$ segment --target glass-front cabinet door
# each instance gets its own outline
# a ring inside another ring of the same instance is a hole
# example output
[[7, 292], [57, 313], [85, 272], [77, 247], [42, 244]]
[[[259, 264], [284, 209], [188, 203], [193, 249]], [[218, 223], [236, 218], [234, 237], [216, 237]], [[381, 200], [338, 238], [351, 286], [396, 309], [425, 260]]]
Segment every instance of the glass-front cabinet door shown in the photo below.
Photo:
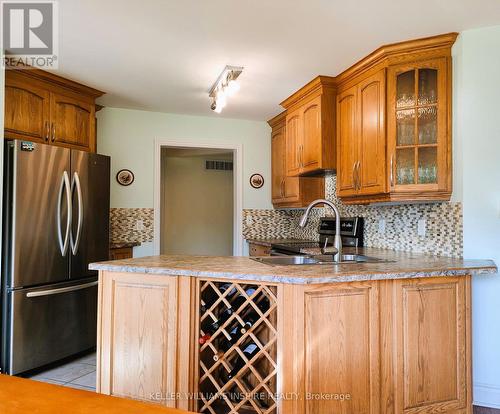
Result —
[[392, 192], [416, 192], [439, 191], [446, 192], [451, 185], [450, 133], [448, 100], [450, 91], [447, 59], [444, 58], [390, 67], [388, 73], [388, 163], [390, 184]]

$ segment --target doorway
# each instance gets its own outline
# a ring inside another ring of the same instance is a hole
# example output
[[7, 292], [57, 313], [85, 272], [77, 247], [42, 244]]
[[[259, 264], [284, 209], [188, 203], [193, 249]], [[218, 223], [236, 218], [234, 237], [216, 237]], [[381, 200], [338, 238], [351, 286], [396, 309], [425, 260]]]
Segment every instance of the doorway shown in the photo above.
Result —
[[224, 256], [241, 255], [242, 247], [241, 224], [242, 217], [241, 200], [241, 146], [175, 143], [163, 140], [156, 143], [155, 216], [155, 227], [154, 242], [155, 254]]

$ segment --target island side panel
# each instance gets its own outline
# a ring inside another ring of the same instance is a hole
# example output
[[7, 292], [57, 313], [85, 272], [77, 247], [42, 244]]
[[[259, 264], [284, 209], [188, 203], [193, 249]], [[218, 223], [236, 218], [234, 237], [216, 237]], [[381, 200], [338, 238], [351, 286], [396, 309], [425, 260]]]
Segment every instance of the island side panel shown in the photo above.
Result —
[[154, 401], [170, 407], [175, 407], [176, 401], [168, 396], [176, 390], [177, 341], [177, 313], [178, 278], [174, 276], [160, 276], [128, 273], [100, 272], [99, 322], [98, 365], [100, 370], [98, 389], [101, 393], [149, 401]]
[[177, 386], [175, 390], [177, 394], [176, 403], [176, 408], [192, 411], [196, 410], [196, 400], [192, 397], [196, 388], [194, 372], [198, 369], [195, 360], [197, 332], [198, 304], [198, 299], [196, 293], [196, 279], [192, 277], [180, 276], [178, 279], [178, 314], [177, 327], [178, 337], [177, 344], [179, 352], [176, 367], [176, 382]]

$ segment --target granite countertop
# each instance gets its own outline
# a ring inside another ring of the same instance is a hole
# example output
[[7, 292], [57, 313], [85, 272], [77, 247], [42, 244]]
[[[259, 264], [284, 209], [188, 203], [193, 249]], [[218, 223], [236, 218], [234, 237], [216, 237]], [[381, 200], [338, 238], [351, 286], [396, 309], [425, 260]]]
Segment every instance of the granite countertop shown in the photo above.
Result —
[[[90, 269], [117, 272], [143, 273], [172, 276], [186, 276], [259, 281], [294, 284], [314, 284], [355, 281], [447, 276], [462, 276], [472, 274], [481, 274], [496, 273], [497, 268], [493, 260], [467, 260], [445, 257], [437, 257], [420, 254], [370, 248], [358, 248], [357, 253], [392, 261], [381, 263], [333, 264], [315, 265], [272, 266], [257, 262], [247, 257], [235, 257], [183, 256], [179, 255], [165, 256], [154, 256], [89, 264]], [[357, 249], [351, 248], [345, 248], [344, 253], [355, 253]]]
[[142, 243], [139, 242], [110, 242], [110, 249], [115, 249], [130, 248], [138, 246]]

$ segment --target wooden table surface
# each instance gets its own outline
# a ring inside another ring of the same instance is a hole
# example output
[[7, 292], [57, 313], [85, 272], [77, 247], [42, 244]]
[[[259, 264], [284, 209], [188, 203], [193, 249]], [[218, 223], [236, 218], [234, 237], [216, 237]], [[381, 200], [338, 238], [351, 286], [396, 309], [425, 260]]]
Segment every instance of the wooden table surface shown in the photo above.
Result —
[[65, 413], [80, 414], [98, 414], [102, 413], [111, 414], [137, 413], [152, 414], [191, 414], [185, 411], [167, 408], [151, 403], [146, 403], [89, 392], [15, 377], [0, 375], [0, 414], [22, 413], [39, 414], [61, 414]]

